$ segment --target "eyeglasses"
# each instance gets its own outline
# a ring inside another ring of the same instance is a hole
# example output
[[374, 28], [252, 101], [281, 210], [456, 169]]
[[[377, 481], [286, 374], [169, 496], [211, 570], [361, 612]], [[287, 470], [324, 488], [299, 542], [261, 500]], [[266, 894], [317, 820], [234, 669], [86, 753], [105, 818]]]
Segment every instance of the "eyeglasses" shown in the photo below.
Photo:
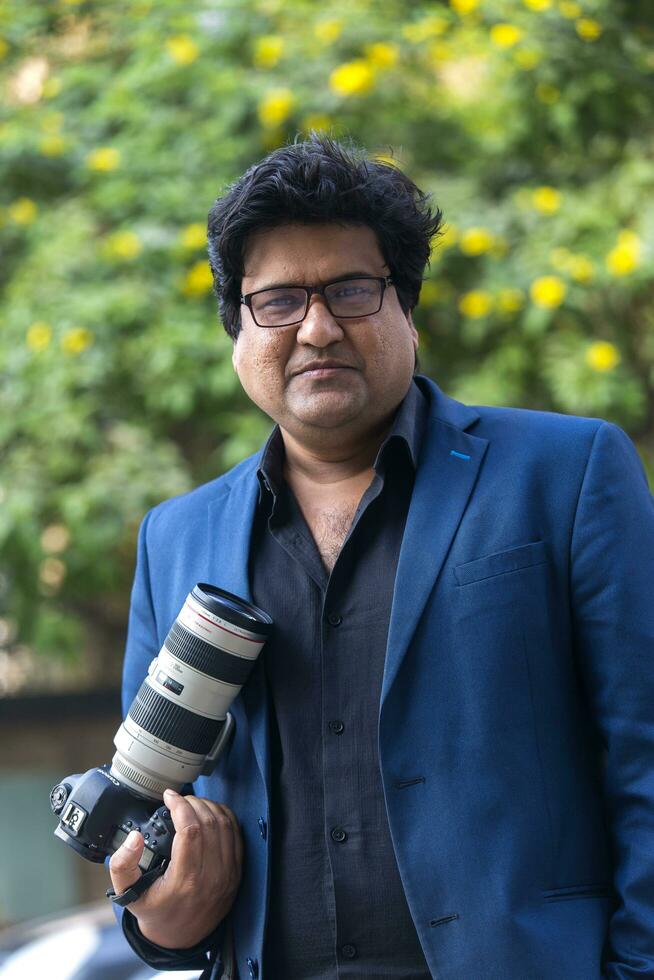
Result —
[[241, 296], [241, 303], [248, 307], [256, 324], [260, 327], [269, 328], [282, 327], [299, 323], [306, 317], [312, 295], [321, 294], [329, 311], [335, 318], [358, 318], [372, 315], [381, 310], [385, 289], [393, 283], [391, 277], [379, 277], [365, 276], [335, 280], [322, 286], [282, 286], [260, 290]]

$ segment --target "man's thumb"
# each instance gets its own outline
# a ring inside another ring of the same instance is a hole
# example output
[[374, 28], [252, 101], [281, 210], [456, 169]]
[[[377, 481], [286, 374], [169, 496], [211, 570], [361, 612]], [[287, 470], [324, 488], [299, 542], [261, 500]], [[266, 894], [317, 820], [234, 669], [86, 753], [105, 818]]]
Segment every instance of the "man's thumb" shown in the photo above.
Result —
[[110, 858], [109, 869], [113, 888], [116, 894], [120, 895], [138, 880], [142, 874], [141, 870], [138, 866], [144, 847], [144, 841], [141, 833], [133, 829], [121, 846]]

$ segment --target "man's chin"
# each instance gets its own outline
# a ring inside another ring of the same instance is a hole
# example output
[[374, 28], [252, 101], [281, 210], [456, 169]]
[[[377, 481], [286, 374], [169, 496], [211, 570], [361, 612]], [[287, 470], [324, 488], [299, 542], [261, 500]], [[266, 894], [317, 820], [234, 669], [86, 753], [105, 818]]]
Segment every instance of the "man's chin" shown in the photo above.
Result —
[[291, 413], [300, 424], [314, 428], [332, 429], [341, 427], [346, 428], [359, 418], [364, 407], [364, 400], [358, 392], [358, 397], [353, 393], [348, 397], [344, 397], [342, 392], [323, 392], [306, 398], [298, 399], [296, 403], [290, 405]]

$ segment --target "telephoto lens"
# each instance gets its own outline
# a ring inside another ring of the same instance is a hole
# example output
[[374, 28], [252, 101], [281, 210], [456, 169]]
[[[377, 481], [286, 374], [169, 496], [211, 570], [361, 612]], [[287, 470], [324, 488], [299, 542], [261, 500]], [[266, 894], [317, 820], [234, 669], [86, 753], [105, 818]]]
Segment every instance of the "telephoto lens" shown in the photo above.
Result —
[[54, 834], [92, 862], [102, 862], [120, 846], [132, 828], [142, 831], [146, 845], [140, 863], [141, 870], [150, 872], [142, 883], [163, 871], [169, 859], [174, 829], [166, 807], [152, 808], [161, 802], [165, 788], [179, 790], [202, 774], [210, 774], [228, 741], [234, 724], [228, 709], [246, 682], [273, 627], [271, 616], [252, 604], [215, 586], [200, 583], [190, 592], [114, 738], [116, 750], [111, 763], [64, 779], [51, 792], [51, 807], [60, 819]]
[[272, 621], [263, 611], [220, 589], [202, 583], [192, 590], [164, 642], [114, 739], [116, 750], [110, 771], [117, 779], [137, 792], [154, 800], [161, 800], [164, 788], [180, 789], [183, 784], [193, 782], [222, 746], [220, 736], [225, 725], [228, 708], [249, 676], [267, 636]]

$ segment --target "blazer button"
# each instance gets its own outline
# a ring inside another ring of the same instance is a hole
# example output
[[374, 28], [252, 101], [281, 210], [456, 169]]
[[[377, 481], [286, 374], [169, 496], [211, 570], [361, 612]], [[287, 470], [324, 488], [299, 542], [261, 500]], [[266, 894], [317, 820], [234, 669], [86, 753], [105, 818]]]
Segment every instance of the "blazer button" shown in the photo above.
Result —
[[335, 613], [330, 613], [327, 618], [329, 624], [333, 627], [337, 627], [343, 622], [343, 617]]
[[248, 968], [249, 975], [251, 980], [255, 980], [258, 976], [258, 960], [248, 957], [246, 961]]
[[355, 958], [357, 954], [357, 950], [355, 946], [351, 944], [346, 944], [341, 948], [341, 952], [344, 957], [350, 959]]
[[340, 843], [344, 842], [347, 838], [346, 832], [341, 827], [337, 827], [332, 829], [331, 833], [331, 837], [335, 842]]
[[344, 731], [344, 725], [342, 721], [338, 720], [334, 720], [329, 722], [329, 728], [332, 733], [339, 735]]
[[260, 830], [260, 834], [261, 838], [265, 841], [267, 837], [267, 825], [265, 820], [261, 817], [258, 817], [258, 825]]

